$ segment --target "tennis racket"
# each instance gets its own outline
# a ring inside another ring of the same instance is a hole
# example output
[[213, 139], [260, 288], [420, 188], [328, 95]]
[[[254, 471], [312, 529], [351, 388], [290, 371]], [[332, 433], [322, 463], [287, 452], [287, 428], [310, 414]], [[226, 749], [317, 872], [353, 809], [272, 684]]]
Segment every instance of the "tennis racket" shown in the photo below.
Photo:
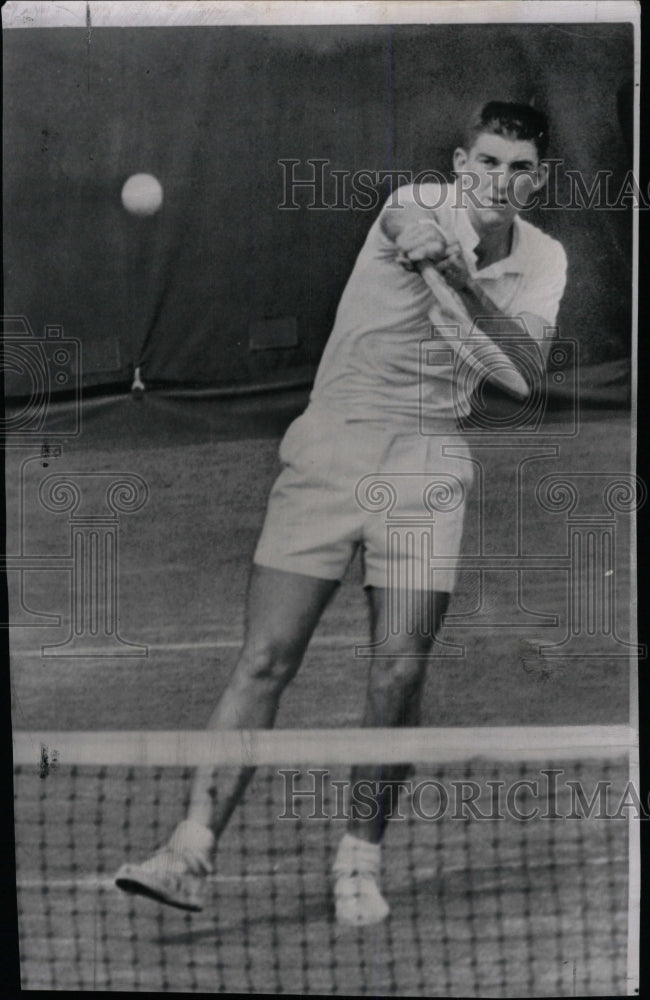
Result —
[[[447, 283], [431, 261], [419, 262], [418, 269], [442, 309], [457, 322], [458, 330], [439, 325], [439, 316], [435, 315], [435, 306], [429, 312], [429, 317], [441, 336], [453, 349], [460, 362], [484, 378], [499, 386], [517, 399], [526, 399], [530, 393], [529, 386], [514, 363], [488, 335], [472, 322], [459, 295]], [[436, 224], [442, 236], [447, 240], [447, 234]]]

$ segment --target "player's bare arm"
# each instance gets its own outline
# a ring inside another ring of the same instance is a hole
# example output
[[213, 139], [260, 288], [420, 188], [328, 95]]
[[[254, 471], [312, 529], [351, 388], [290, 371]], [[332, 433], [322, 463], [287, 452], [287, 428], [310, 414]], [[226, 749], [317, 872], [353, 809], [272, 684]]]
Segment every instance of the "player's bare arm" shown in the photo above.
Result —
[[[421, 206], [408, 203], [394, 206], [386, 206], [380, 218], [382, 230], [395, 244], [397, 251], [395, 262], [408, 270], [418, 270], [436, 295], [440, 309], [452, 323], [459, 323], [469, 331], [474, 323], [499, 344], [500, 349], [515, 362], [520, 361], [522, 327], [520, 322], [503, 312], [471, 277], [463, 257], [459, 243], [445, 232], [431, 210]], [[544, 362], [549, 344], [548, 339], [543, 339], [544, 328], [549, 325], [542, 317], [527, 313], [518, 318], [524, 320], [526, 330], [531, 340], [530, 352], [532, 365], [527, 366], [529, 384], [531, 371], [539, 367], [539, 354], [534, 342], [541, 342]], [[450, 295], [441, 297], [439, 283], [437, 291], [431, 282], [433, 268], [449, 287]], [[500, 388], [519, 397], [530, 389], [524, 391], [525, 382], [517, 392], [497, 378], [495, 382]], [[517, 357], [511, 350], [507, 339], [517, 334]], [[480, 320], [490, 318], [489, 330], [485, 330]], [[495, 319], [500, 321], [495, 331]], [[539, 370], [539, 380], [544, 376]]]
[[[510, 316], [502, 312], [477, 281], [472, 278], [460, 253], [453, 251], [436, 264], [436, 268], [448, 284], [459, 296], [471, 322], [483, 329], [485, 320], [489, 318], [489, 334], [506, 354], [511, 355], [508, 348], [508, 337], [518, 334], [521, 339], [522, 330], [520, 319], [524, 321], [525, 331], [531, 341], [530, 356], [533, 361], [539, 357], [537, 350], [541, 351], [542, 359], [546, 362], [550, 348], [551, 338], [545, 336], [545, 331], [551, 324], [543, 317], [527, 312], [515, 317]], [[518, 349], [523, 345], [519, 338]]]

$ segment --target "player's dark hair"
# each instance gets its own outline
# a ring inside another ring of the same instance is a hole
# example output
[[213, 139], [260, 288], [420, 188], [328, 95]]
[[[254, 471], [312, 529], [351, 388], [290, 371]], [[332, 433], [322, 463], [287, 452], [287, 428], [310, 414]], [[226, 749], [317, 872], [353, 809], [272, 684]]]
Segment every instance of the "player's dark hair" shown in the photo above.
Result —
[[534, 142], [541, 160], [546, 154], [548, 145], [548, 119], [544, 113], [529, 105], [495, 101], [491, 101], [482, 106], [474, 115], [466, 128], [465, 137], [466, 149], [471, 148], [480, 133], [489, 133]]

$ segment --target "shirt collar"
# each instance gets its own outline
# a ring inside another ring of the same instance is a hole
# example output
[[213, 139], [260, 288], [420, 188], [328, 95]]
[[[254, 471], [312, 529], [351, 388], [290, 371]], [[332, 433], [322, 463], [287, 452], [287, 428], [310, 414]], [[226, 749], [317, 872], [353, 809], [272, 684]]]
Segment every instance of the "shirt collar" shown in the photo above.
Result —
[[497, 277], [505, 273], [523, 273], [525, 269], [525, 236], [519, 216], [515, 216], [513, 227], [513, 233], [511, 251], [508, 256], [478, 271], [476, 269], [476, 255], [475, 250], [480, 240], [471, 222], [467, 205], [463, 203], [464, 199], [460, 195], [460, 189], [457, 182], [453, 189], [455, 196], [451, 208], [455, 222], [454, 226], [455, 232], [466, 262], [471, 269], [472, 273], [479, 277]]

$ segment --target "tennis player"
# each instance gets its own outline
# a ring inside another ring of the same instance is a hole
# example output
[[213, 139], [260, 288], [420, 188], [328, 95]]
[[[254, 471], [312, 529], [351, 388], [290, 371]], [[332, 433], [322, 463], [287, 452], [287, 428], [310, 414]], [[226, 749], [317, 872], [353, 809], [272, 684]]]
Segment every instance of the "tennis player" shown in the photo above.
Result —
[[[566, 258], [561, 245], [519, 215], [546, 180], [547, 120], [541, 112], [526, 105], [490, 102], [473, 118], [453, 158], [455, 183], [402, 186], [393, 193], [371, 228], [343, 294], [306, 411], [289, 428], [279, 448], [283, 469], [273, 488], [250, 579], [244, 644], [239, 659], [208, 723], [213, 730], [272, 728], [283, 690], [296, 673], [321, 614], [340, 582], [357, 548], [362, 548], [372, 641], [378, 645], [370, 665], [363, 725], [371, 727], [417, 726], [427, 659], [454, 587], [463, 525], [464, 501], [472, 480], [472, 465], [458, 430], [457, 416], [469, 413], [470, 401], [450, 362], [420, 375], [421, 342], [431, 337], [432, 320], [444, 326], [456, 320], [438, 301], [418, 270], [431, 261], [461, 304], [466, 323], [490, 317], [490, 331], [521, 333], [520, 320], [542, 350], [549, 347], [543, 330], [554, 324], [565, 284]], [[118, 887], [188, 910], [200, 910], [216, 844], [252, 774], [252, 768], [198, 768], [188, 813], [161, 851], [141, 864], [125, 864], [115, 877]], [[377, 793], [375, 815], [352, 815], [333, 864], [337, 921], [361, 926], [381, 921], [390, 909], [380, 890], [380, 844], [386, 824], [388, 784]], [[456, 501], [435, 514], [436, 549], [417, 544], [397, 555], [387, 553], [385, 513], [369, 511], [356, 489], [364, 477], [384, 474], [399, 484], [399, 514], [422, 519], [422, 476], [443, 475], [456, 492]], [[357, 767], [351, 783], [402, 780], [404, 767]], [[410, 581], [410, 601], [395, 600], [393, 580]], [[422, 407], [433, 435], [419, 432]], [[455, 457], [448, 457], [443, 446], [452, 442]]]

